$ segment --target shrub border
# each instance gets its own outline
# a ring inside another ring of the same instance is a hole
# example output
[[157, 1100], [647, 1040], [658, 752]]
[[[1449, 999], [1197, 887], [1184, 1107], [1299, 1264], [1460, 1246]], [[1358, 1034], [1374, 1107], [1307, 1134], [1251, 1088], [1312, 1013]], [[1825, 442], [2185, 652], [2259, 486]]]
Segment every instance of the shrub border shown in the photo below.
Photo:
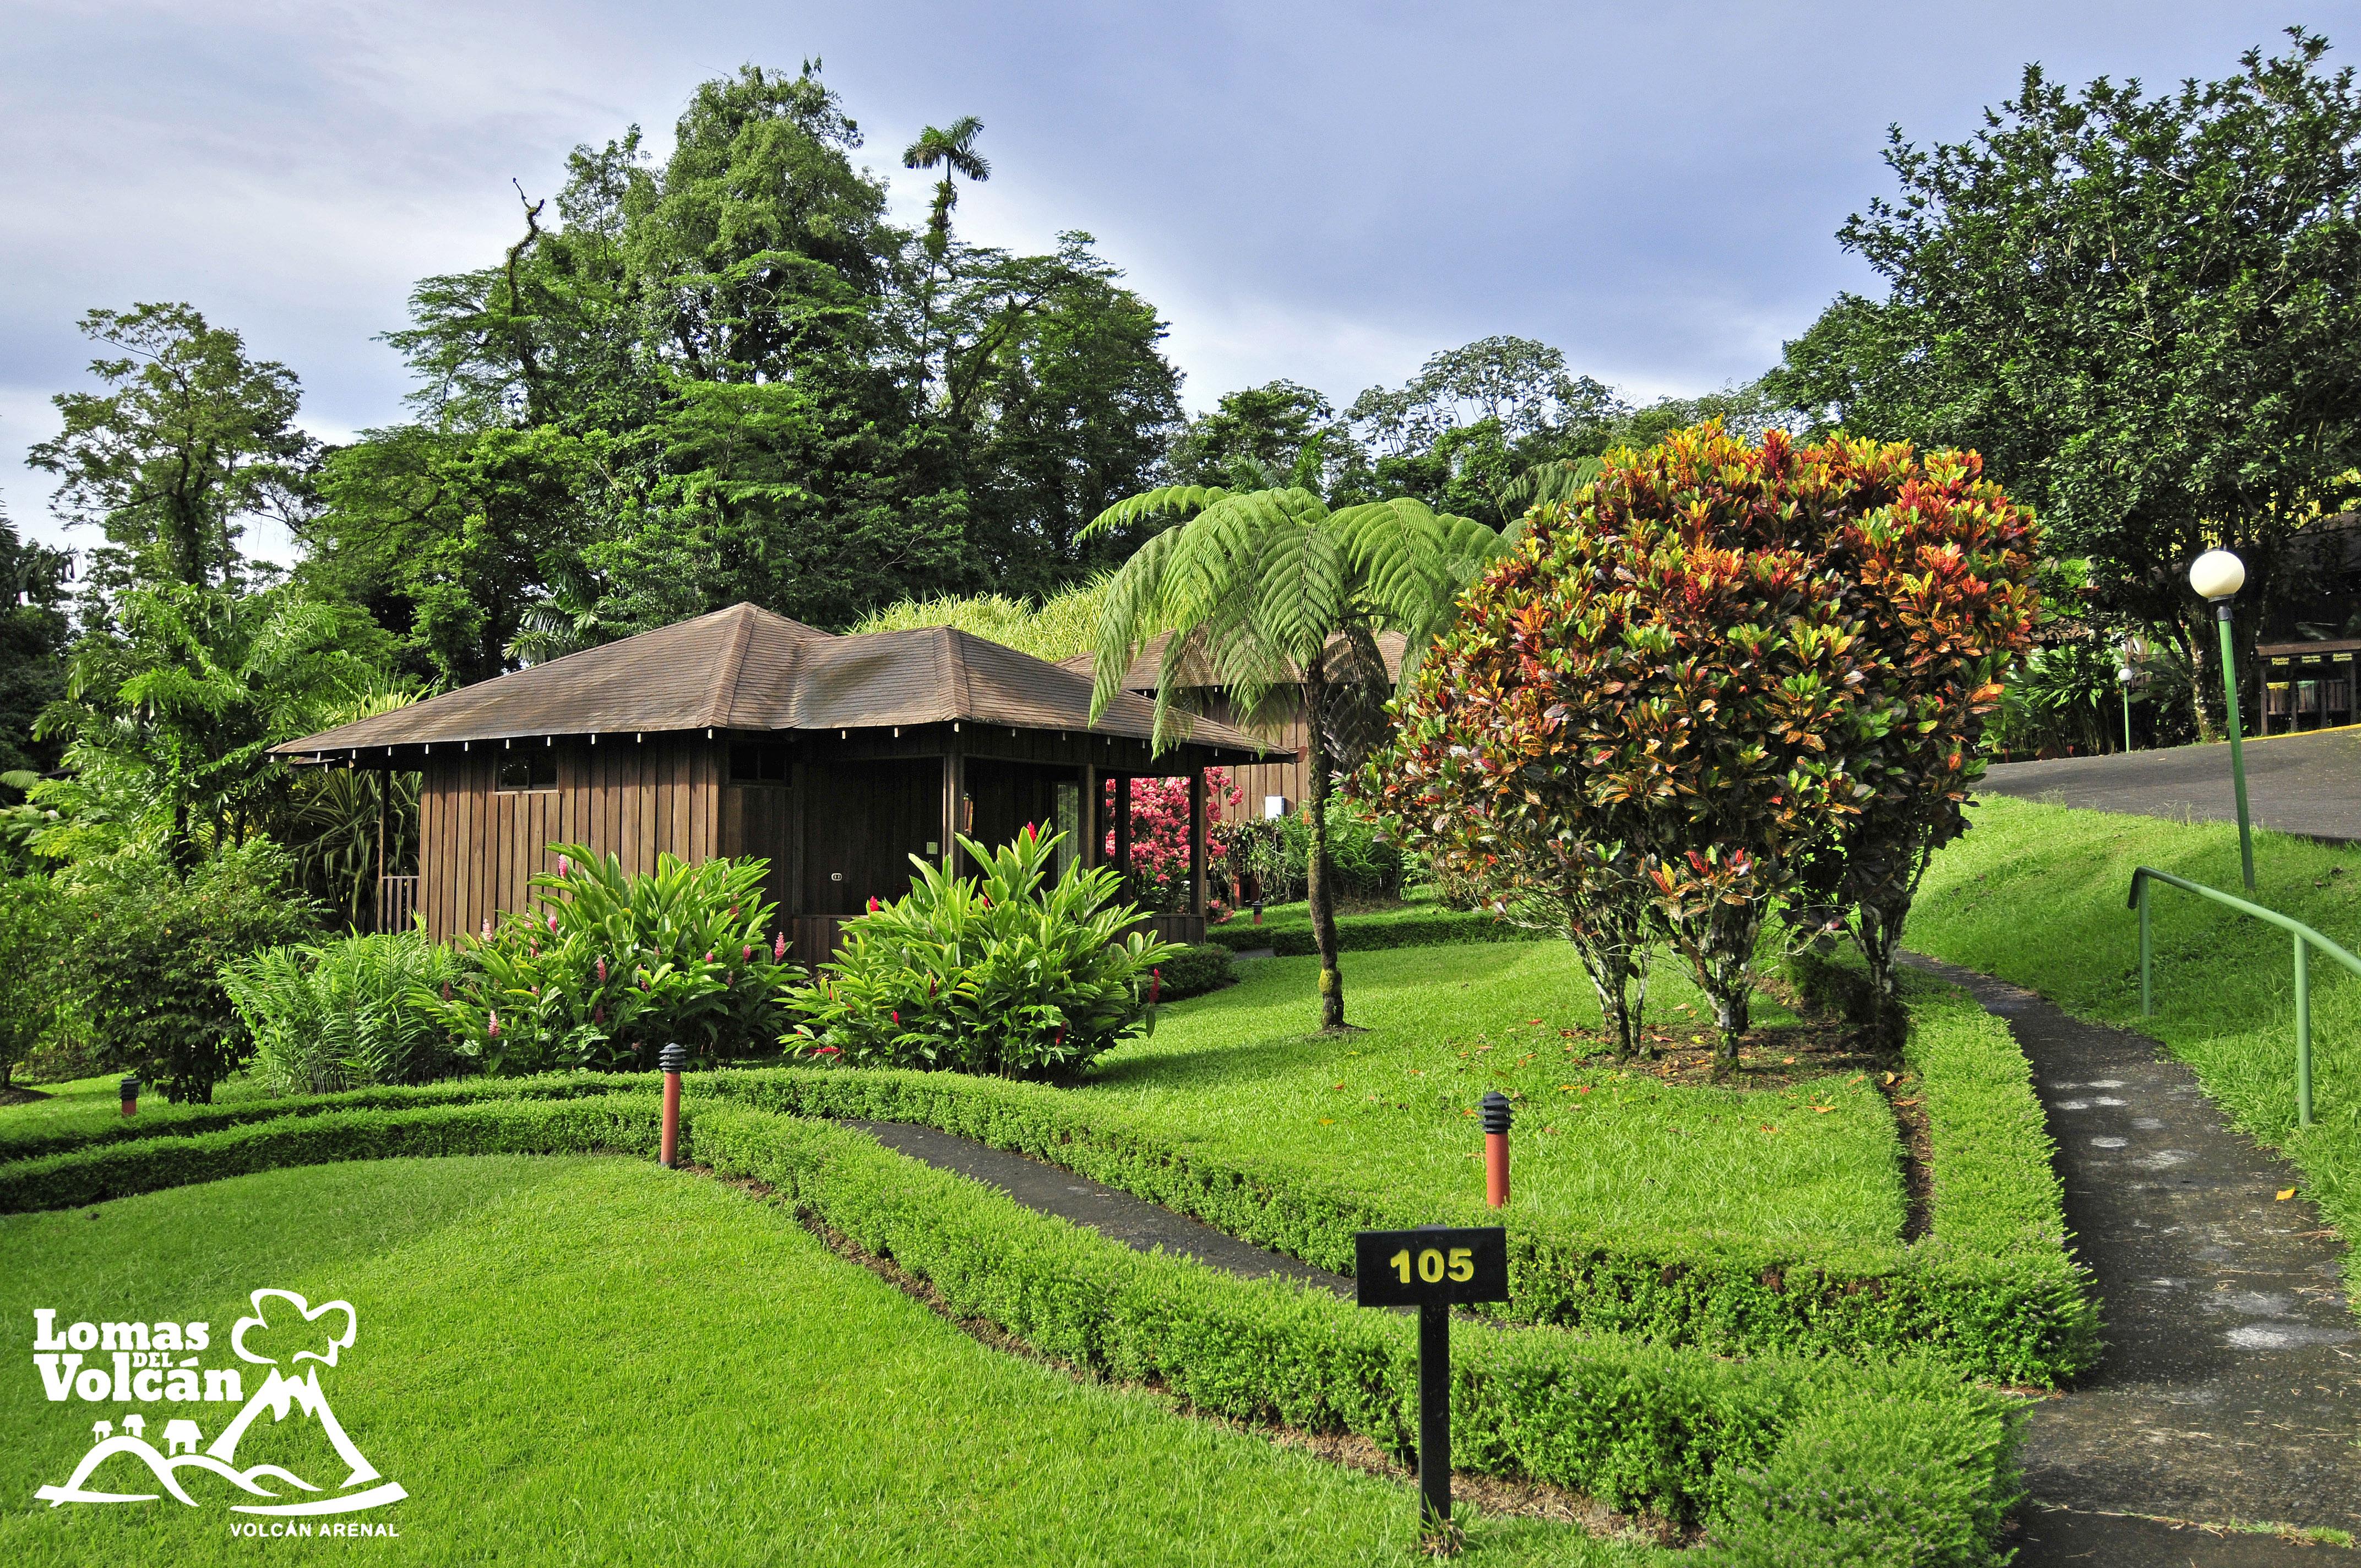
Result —
[[[2098, 1306], [2086, 1272], [2067, 1255], [2061, 1195], [2028, 1065], [2006, 1029], [1953, 987], [1914, 974], [1905, 992], [1912, 1025], [1905, 1057], [1921, 1075], [1935, 1159], [1931, 1234], [1916, 1245], [1800, 1249], [1660, 1232], [1597, 1236], [1511, 1210], [1508, 1222], [1513, 1298], [1498, 1314], [1517, 1321], [1743, 1355], [1823, 1349], [1873, 1359], [1899, 1348], [1938, 1356], [1969, 1376], [2004, 1384], [2056, 1386], [2098, 1358]], [[716, 1099], [796, 1116], [916, 1122], [1056, 1164], [1324, 1268], [1350, 1272], [1354, 1231], [1434, 1222], [1433, 1205], [1324, 1183], [1268, 1161], [1213, 1159], [1179, 1147], [1115, 1107], [1088, 1106], [1049, 1086], [919, 1071], [786, 1068], [690, 1074], [690, 1102]], [[649, 1091], [650, 1075], [580, 1075], [475, 1081], [184, 1111], [156, 1129], [113, 1123], [99, 1130], [15, 1141], [50, 1147], [49, 1161], [115, 1148], [159, 1146], [274, 1120], [507, 1101], [563, 1101]], [[0, 1165], [0, 1211], [14, 1206], [7, 1197], [13, 1165]], [[1459, 1218], [1486, 1218], [1468, 1199]]]
[[[1454, 1360], [1455, 1468], [1548, 1481], [1620, 1508], [1713, 1528], [1718, 1555], [1781, 1561], [1792, 1542], [1883, 1539], [1899, 1514], [1947, 1521], [1945, 1548], [1921, 1563], [1992, 1563], [2001, 1514], [2016, 1498], [2014, 1400], [1960, 1383], [1952, 1370], [1930, 1360], [1858, 1364], [1823, 1357], [1774, 1356], [1736, 1363], [1664, 1346], [1498, 1325], [1464, 1333]], [[1411, 1452], [1415, 1426], [1415, 1332], [1407, 1315], [1367, 1311], [1285, 1278], [1242, 1280], [1183, 1257], [1138, 1253], [967, 1179], [923, 1166], [846, 1128], [705, 1099], [684, 1107], [686, 1148], [720, 1176], [758, 1179], [796, 1209], [928, 1281], [960, 1317], [985, 1319], [1041, 1353], [1101, 1376], [1160, 1386], [1206, 1413], [1366, 1435], [1399, 1457]], [[335, 1112], [141, 1143], [121, 1142], [0, 1168], [0, 1209], [57, 1208], [272, 1168], [352, 1159], [503, 1153], [651, 1152], [658, 1104], [643, 1094]], [[1888, 1460], [1846, 1436], [1896, 1426], [1912, 1440]]]

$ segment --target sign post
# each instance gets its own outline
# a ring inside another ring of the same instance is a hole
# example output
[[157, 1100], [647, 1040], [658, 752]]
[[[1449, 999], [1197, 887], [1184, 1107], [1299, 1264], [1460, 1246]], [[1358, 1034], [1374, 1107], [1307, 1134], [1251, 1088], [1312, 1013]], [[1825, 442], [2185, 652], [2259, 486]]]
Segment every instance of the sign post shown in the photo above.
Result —
[[1505, 1227], [1426, 1227], [1411, 1230], [1356, 1233], [1356, 1272], [1358, 1304], [1364, 1307], [1418, 1306], [1420, 1316], [1418, 1462], [1422, 1526], [1432, 1533], [1447, 1530], [1451, 1519], [1449, 1312], [1454, 1304], [1508, 1299]]

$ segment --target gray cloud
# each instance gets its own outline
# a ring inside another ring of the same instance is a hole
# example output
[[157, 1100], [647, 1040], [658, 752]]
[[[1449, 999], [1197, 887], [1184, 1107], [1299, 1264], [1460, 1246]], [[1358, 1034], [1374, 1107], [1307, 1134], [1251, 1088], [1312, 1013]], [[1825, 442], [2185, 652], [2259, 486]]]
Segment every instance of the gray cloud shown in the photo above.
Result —
[[[400, 416], [402, 368], [375, 335], [397, 324], [416, 277], [483, 263], [516, 232], [513, 176], [538, 195], [555, 187], [566, 149], [642, 122], [660, 145], [695, 82], [750, 60], [787, 67], [819, 55], [909, 212], [924, 199], [895, 155], [924, 122], [980, 114], [996, 178], [961, 198], [962, 232], [987, 242], [1038, 247], [1061, 228], [1087, 228], [1167, 316], [1193, 407], [1229, 389], [1284, 374], [1345, 400], [1367, 383], [1403, 378], [1433, 349], [1505, 331], [1558, 343], [1579, 367], [1640, 394], [1698, 389], [1759, 372], [1836, 291], [1869, 281], [1831, 231], [1886, 183], [1876, 158], [1891, 121], [1920, 139], [1960, 137], [2034, 59], [2061, 77], [2220, 75], [2245, 46], [2275, 42], [2284, 9], [2258, 4], [1589, 5], [913, 4], [421, 5], [9, 4], [0, 62], [0, 151], [11, 185], [0, 236], [0, 501], [45, 536], [47, 478], [21, 468], [23, 449], [49, 432], [46, 396], [77, 382], [89, 353], [71, 323], [89, 305], [186, 298], [302, 375], [308, 423], [331, 438]], [[2356, 7], [2344, 0], [2305, 18], [2342, 42]]]

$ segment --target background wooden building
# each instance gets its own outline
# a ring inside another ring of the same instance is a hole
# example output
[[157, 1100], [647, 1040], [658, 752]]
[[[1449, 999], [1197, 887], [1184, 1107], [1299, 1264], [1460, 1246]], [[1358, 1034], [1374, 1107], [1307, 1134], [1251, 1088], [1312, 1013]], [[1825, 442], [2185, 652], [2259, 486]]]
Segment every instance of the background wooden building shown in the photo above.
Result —
[[[1175, 690], [1176, 706], [1231, 728], [1248, 731], [1271, 750], [1259, 760], [1226, 765], [1226, 773], [1241, 799], [1219, 804], [1219, 817], [1232, 820], [1258, 818], [1297, 810], [1310, 793], [1309, 745], [1301, 685], [1277, 687], [1263, 703], [1264, 717], [1250, 724], [1238, 714], [1228, 692], [1193, 663], [1184, 659]], [[1124, 676], [1124, 690], [1150, 699], [1159, 687], [1169, 636], [1158, 635], [1142, 649]], [[1386, 630], [1373, 639], [1389, 684], [1399, 680], [1407, 641], [1402, 633]], [[1094, 656], [1085, 653], [1061, 661], [1061, 667], [1089, 679], [1094, 669]], [[1359, 736], [1364, 745], [1378, 737]]]
[[[442, 939], [531, 904], [530, 878], [555, 869], [550, 845], [573, 841], [619, 857], [627, 872], [653, 871], [658, 857], [763, 856], [770, 864], [767, 890], [798, 957], [814, 962], [832, 952], [841, 920], [908, 888], [913, 853], [950, 863], [958, 834], [992, 845], [1009, 840], [1027, 823], [1047, 823], [1068, 834], [1064, 853], [1094, 862], [1106, 830], [1100, 783], [1112, 778], [1125, 801], [1133, 776], [1189, 776], [1193, 798], [1191, 909], [1157, 921], [1173, 940], [1202, 939], [1205, 768], [1257, 762], [1268, 749], [1231, 726], [1199, 718], [1179, 746], [1151, 753], [1152, 705], [1126, 693], [1093, 725], [1088, 677], [950, 628], [837, 637], [743, 604], [346, 725], [278, 749], [295, 762], [419, 772], [422, 778], [416, 901], [430, 934]], [[1127, 870], [1128, 810], [1116, 810], [1117, 867]]]

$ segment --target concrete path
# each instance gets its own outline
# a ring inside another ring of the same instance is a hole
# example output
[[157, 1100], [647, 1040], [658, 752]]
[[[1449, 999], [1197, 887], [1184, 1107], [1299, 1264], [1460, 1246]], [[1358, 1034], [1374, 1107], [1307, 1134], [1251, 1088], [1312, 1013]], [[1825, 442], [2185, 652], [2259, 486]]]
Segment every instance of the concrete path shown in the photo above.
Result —
[[871, 1134], [886, 1146], [926, 1164], [968, 1177], [999, 1190], [1025, 1207], [1066, 1218], [1142, 1253], [1160, 1247], [1245, 1277], [1279, 1275], [1352, 1297], [1353, 1280], [1237, 1239], [1201, 1223], [1056, 1166], [924, 1125], [900, 1123], [848, 1121], [843, 1125]]
[[[2054, 801], [2070, 806], [2144, 815], [2179, 821], [2235, 821], [2235, 794], [2226, 743], [2108, 755], [1992, 765], [1979, 787], [1984, 793]], [[2257, 824], [2300, 835], [2336, 841], [2361, 841], [2361, 728], [2282, 735], [2246, 743], [2250, 813]]]
[[2292, 1168], [2231, 1130], [2186, 1068], [2145, 1036], [2076, 1021], [2031, 992], [1958, 967], [1913, 957], [1913, 963], [1962, 987], [2009, 1025], [2028, 1057], [2057, 1146], [2069, 1223], [2103, 1299], [2107, 1351], [2099, 1368], [2069, 1394], [2038, 1406], [2029, 1420], [2022, 1460], [2033, 1501], [2022, 1517], [2023, 1563], [2244, 1565], [2345, 1560], [2341, 1554], [2264, 1536], [2183, 1531], [2102, 1515], [2138, 1514], [2226, 1524], [2247, 1520], [2361, 1532], [2361, 1336], [2341, 1288], [2343, 1250], [2307, 1201], [2275, 1198], [2298, 1181]]

